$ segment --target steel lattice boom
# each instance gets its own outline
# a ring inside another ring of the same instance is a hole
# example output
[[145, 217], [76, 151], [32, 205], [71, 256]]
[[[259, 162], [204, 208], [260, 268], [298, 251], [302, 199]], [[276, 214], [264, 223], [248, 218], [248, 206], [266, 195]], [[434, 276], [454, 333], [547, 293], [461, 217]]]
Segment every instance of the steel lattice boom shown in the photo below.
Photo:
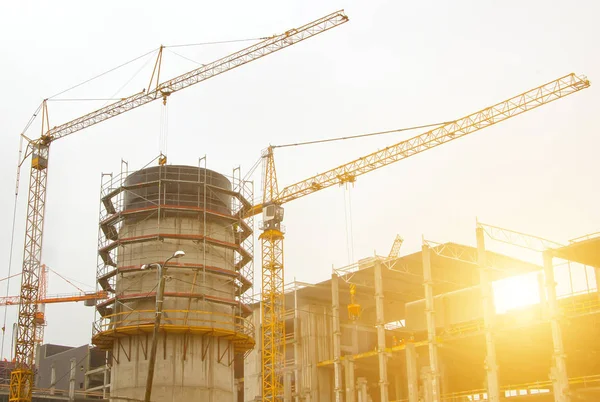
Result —
[[286, 187], [277, 196], [276, 202], [282, 204], [334, 185], [354, 181], [356, 177], [430, 149], [475, 132], [586, 88], [591, 85], [586, 77], [579, 77], [572, 73], [565, 76], [457, 120], [431, 130], [422, 134], [372, 153], [335, 168]]
[[46, 135], [51, 141], [68, 135], [159, 99], [163, 99], [171, 94], [208, 79], [283, 49], [340, 25], [348, 21], [348, 17], [340, 10], [295, 29], [289, 30], [282, 34], [271, 37], [251, 46], [174, 78], [161, 83], [154, 89], [150, 89], [123, 99], [80, 117], [69, 122], [55, 127], [48, 131]]

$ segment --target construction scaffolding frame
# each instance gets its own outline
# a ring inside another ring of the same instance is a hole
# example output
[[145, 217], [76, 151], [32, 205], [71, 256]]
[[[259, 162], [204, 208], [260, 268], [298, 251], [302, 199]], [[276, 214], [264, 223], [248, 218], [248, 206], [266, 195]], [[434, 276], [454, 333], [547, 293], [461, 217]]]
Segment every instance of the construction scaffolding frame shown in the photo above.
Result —
[[[170, 262], [168, 267], [191, 273], [193, 280], [179, 285], [190, 286], [188, 291], [166, 292], [166, 297], [187, 299], [187, 309], [170, 310], [168, 322], [160, 326], [165, 331], [178, 332], [186, 328], [193, 333], [214, 333], [216, 327], [233, 341], [235, 353], [246, 353], [254, 344], [254, 330], [251, 322], [247, 320], [254, 295], [253, 253], [254, 249], [253, 231], [255, 226], [252, 218], [243, 218], [253, 199], [253, 182], [242, 179], [241, 168], [234, 168], [231, 176], [219, 175], [208, 170], [206, 156], [198, 159], [198, 169], [178, 170], [175, 174], [168, 164], [148, 169], [154, 162], [160, 161], [160, 155], [138, 170], [131, 172], [127, 162], [122, 161], [120, 174], [106, 173], [101, 174], [98, 244], [97, 290], [109, 292], [109, 298], [96, 304], [93, 339], [97, 346], [110, 351], [119, 338], [131, 335], [132, 327], [145, 332], [153, 311], [132, 310], [129, 304], [155, 297], [156, 291], [136, 291], [136, 284], [132, 283], [126, 289], [116, 283], [117, 275], [126, 275], [143, 269], [139, 263], [140, 259], [161, 262], [162, 243], [186, 241], [186, 252], [196, 255], [201, 263]], [[165, 221], [166, 216], [183, 216], [198, 223], [186, 227]], [[200, 308], [198, 303], [208, 303], [216, 309]], [[227, 187], [218, 186], [215, 180], [227, 180]], [[219, 267], [211, 265], [211, 259], [220, 258]], [[196, 195], [190, 194], [190, 188], [197, 188]], [[145, 247], [147, 241], [153, 246]], [[176, 277], [171, 279], [182, 282]]]

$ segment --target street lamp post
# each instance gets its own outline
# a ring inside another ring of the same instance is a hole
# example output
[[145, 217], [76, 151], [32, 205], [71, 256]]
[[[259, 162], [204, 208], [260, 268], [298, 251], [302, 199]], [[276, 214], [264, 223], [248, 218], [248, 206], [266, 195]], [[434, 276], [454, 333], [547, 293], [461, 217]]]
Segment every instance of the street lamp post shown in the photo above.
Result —
[[145, 395], [144, 402], [150, 402], [153, 381], [157, 347], [158, 341], [158, 334], [161, 321], [165, 286], [165, 280], [164, 271], [166, 271], [166, 264], [172, 259], [181, 257], [185, 255], [185, 251], [178, 250], [162, 264], [158, 263], [145, 264], [140, 269], [148, 269], [156, 266], [158, 274], [158, 289], [156, 295], [155, 320], [153, 331], [152, 342], [151, 346]]

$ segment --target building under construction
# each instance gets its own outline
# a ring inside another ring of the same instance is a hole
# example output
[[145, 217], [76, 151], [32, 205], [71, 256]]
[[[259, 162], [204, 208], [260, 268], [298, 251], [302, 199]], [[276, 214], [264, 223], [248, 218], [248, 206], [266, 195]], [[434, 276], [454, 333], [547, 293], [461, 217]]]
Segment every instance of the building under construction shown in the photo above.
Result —
[[[374, 256], [332, 271], [331, 279], [316, 284], [295, 282], [285, 287], [285, 365], [280, 369], [283, 401], [396, 401], [419, 402], [496, 400], [533, 401], [597, 401], [600, 396], [600, 359], [596, 340], [600, 333], [600, 234], [579, 238], [564, 246], [533, 236], [483, 224], [476, 225], [476, 246], [424, 241], [421, 251], [399, 256], [400, 237], [388, 256]], [[165, 293], [165, 321], [158, 346], [156, 388], [165, 394], [215, 395], [213, 401], [261, 401], [262, 365], [260, 303], [241, 303], [213, 315], [208, 312], [215, 302], [198, 294], [205, 284], [200, 278], [203, 266], [210, 267], [198, 256], [197, 261], [171, 265], [173, 278], [198, 274], [195, 291], [188, 282], [180, 294], [173, 293], [180, 280], [172, 279]], [[89, 400], [108, 400], [109, 396], [141, 401], [148, 367], [148, 314], [152, 309], [142, 304], [156, 295], [133, 296], [125, 290], [114, 293], [114, 298], [98, 302], [99, 316], [94, 341], [109, 352], [106, 356], [97, 349], [45, 346], [38, 350], [35, 397], [53, 400]], [[198, 168], [177, 166], [137, 171], [132, 177], [139, 178], [130, 190], [139, 196], [141, 187], [146, 193], [135, 201], [146, 200], [160, 182], [165, 195], [182, 199], [211, 182], [202, 179], [184, 180], [187, 174], [215, 174]], [[531, 273], [537, 277], [540, 302], [498, 314], [494, 305], [493, 282]], [[539, 254], [539, 265], [485, 249], [497, 240], [528, 248]], [[586, 275], [579, 287], [557, 297], [555, 273], [561, 270], [570, 274], [577, 268]], [[191, 196], [181, 219], [189, 220], [198, 199]], [[134, 205], [131, 197], [122, 197], [126, 212], [128, 205], [143, 211], [147, 206]], [[188, 332], [179, 332], [178, 320], [189, 319]], [[221, 280], [222, 273], [207, 271], [207, 280]], [[132, 186], [131, 180], [110, 179], [121, 186]], [[139, 271], [124, 265], [126, 275], [140, 275]], [[102, 255], [98, 283], [105, 277]], [[107, 314], [118, 304], [129, 307]], [[144, 246], [154, 249], [160, 244], [155, 240]], [[212, 259], [222, 249], [211, 248]], [[227, 188], [223, 175], [219, 186]], [[81, 367], [69, 368], [77, 360]], [[231, 264], [229, 272], [239, 274]], [[167, 400], [163, 394], [154, 400]], [[124, 260], [116, 258], [118, 268]], [[230, 286], [240, 281], [229, 279]], [[172, 218], [170, 210], [163, 217]]]
[[[484, 234], [505, 240], [508, 233], [514, 240], [541, 252], [544, 246], [541, 239], [480, 224], [477, 230], [478, 247], [424, 242], [422, 251], [404, 256], [373, 257], [334, 271], [330, 280], [316, 284], [294, 283], [287, 287], [285, 325], [285, 366], [282, 370], [284, 401], [463, 401], [511, 399], [527, 401], [600, 400], [600, 362], [596, 340], [600, 334], [600, 300], [597, 292], [600, 275], [589, 275], [584, 291], [556, 297], [553, 264], [571, 268], [566, 260], [594, 268], [597, 274], [600, 266], [600, 237], [587, 237], [560, 248], [543, 251], [538, 265], [484, 250]], [[502, 314], [495, 314], [491, 286], [493, 281], [535, 271], [540, 279], [541, 303]], [[244, 401], [260, 400], [261, 372], [260, 348], [255, 348], [246, 359], [244, 367]], [[257, 329], [260, 325], [257, 305], [253, 319]]]

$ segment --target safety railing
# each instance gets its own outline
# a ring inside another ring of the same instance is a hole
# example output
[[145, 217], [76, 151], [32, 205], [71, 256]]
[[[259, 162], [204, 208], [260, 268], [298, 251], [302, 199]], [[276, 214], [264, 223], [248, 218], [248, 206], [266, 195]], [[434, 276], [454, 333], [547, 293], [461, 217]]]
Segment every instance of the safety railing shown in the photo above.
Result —
[[[163, 310], [163, 317], [160, 327], [164, 330], [177, 330], [198, 328], [199, 330], [208, 329], [215, 331], [221, 330], [237, 334], [241, 334], [251, 338], [254, 336], [254, 325], [248, 320], [240, 316], [213, 311], [185, 310]], [[94, 327], [94, 336], [109, 332], [117, 332], [132, 328], [136, 328], [153, 327], [155, 318], [155, 310], [136, 310], [134, 311], [126, 311], [108, 315], [95, 322]]]

